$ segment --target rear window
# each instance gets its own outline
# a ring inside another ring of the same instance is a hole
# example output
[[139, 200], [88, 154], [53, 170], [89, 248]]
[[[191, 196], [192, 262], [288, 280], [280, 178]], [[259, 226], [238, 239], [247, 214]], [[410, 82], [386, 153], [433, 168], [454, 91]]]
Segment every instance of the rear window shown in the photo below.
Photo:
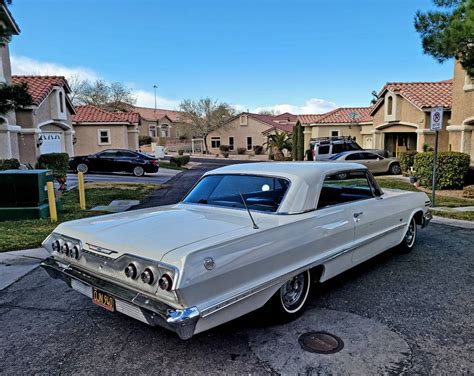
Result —
[[290, 184], [288, 180], [281, 178], [261, 176], [245, 175], [211, 175], [203, 177], [182, 202], [189, 203], [236, 208], [245, 208], [241, 195], [243, 196], [249, 209], [268, 212], [276, 212]]

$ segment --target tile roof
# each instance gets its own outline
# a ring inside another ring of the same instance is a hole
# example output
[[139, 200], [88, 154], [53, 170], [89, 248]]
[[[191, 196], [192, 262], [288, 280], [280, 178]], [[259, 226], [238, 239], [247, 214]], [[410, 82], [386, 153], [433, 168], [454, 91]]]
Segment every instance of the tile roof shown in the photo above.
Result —
[[130, 108], [134, 111], [138, 112], [143, 119], [153, 121], [157, 121], [161, 119], [166, 116], [173, 122], [188, 122], [188, 120], [184, 118], [184, 113], [179, 111], [162, 109], [158, 109], [143, 107], [131, 106]]
[[53, 90], [55, 86], [64, 87], [66, 93], [70, 93], [70, 89], [66, 80], [64, 76], [12, 76], [12, 84], [27, 83], [29, 92], [31, 96], [33, 101], [33, 105], [39, 105]]
[[76, 113], [73, 117], [73, 122], [78, 123], [121, 123], [138, 124], [139, 120], [139, 114], [136, 112], [114, 112], [106, 111], [90, 104], [85, 106], [76, 106]]
[[302, 124], [337, 124], [346, 123], [348, 124], [357, 122], [358, 123], [371, 122], [372, 118], [369, 114], [373, 107], [342, 107], [331, 111], [324, 114], [308, 115], [300, 115], [298, 118]]
[[433, 82], [419, 82], [391, 83], [386, 83], [379, 94], [379, 99], [373, 107], [372, 114], [383, 101], [383, 95], [387, 90], [400, 95], [420, 109], [442, 106], [446, 108], [451, 108], [452, 104], [452, 92], [453, 80], [443, 80], [445, 81]]

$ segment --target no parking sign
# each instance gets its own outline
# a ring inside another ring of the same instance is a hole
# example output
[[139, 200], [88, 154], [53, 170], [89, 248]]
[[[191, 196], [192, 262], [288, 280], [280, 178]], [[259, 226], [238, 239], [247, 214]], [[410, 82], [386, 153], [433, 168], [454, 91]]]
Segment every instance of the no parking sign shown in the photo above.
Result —
[[438, 131], [442, 129], [443, 117], [443, 107], [433, 107], [431, 111], [431, 116], [430, 129], [433, 130]]

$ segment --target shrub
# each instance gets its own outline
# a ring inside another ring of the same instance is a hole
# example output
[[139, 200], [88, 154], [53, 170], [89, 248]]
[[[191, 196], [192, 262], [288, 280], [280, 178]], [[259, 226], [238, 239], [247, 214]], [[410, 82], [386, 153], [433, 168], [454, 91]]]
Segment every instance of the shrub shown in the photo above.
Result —
[[[438, 152], [437, 167], [437, 189], [461, 188], [464, 184], [470, 164], [470, 157], [468, 154], [456, 152]], [[434, 152], [425, 152], [414, 155], [414, 168], [418, 179], [421, 185], [426, 186], [430, 186], [432, 181], [432, 173]]]
[[66, 153], [51, 153], [47, 154], [41, 154], [36, 165], [36, 168], [45, 169], [49, 169], [53, 171], [53, 174], [56, 179], [61, 179], [65, 178], [69, 167], [69, 155]]
[[468, 185], [463, 188], [463, 191], [462, 196], [465, 198], [470, 198], [474, 199], [474, 185]]
[[184, 149], [180, 149], [177, 151], [179, 156], [183, 156], [184, 152]]
[[242, 147], [238, 147], [237, 149], [237, 153], [240, 155], [242, 155], [246, 153], [246, 148]]
[[228, 145], [220, 145], [219, 150], [222, 152], [229, 152], [230, 150], [230, 146]]
[[19, 169], [20, 167], [20, 162], [16, 159], [6, 159], [4, 160], [0, 160], [0, 170], [6, 170], [15, 169]]
[[151, 144], [152, 140], [152, 136], [142, 135], [140, 136], [139, 137], [139, 146], [147, 145]]
[[224, 158], [228, 158], [229, 156], [229, 151], [223, 151], [222, 154], [224, 157]]
[[399, 157], [400, 165], [402, 172], [403, 176], [408, 176], [410, 173], [410, 168], [413, 167], [414, 159], [414, 158], [417, 153], [416, 151], [406, 151], [408, 152], [404, 152], [400, 153]]
[[190, 156], [180, 156], [176, 157], [171, 157], [170, 160], [170, 164], [180, 167], [186, 165], [190, 160]]
[[253, 148], [256, 155], [261, 155], [263, 152], [263, 146], [259, 145], [255, 145], [257, 146], [253, 146], [255, 147]]

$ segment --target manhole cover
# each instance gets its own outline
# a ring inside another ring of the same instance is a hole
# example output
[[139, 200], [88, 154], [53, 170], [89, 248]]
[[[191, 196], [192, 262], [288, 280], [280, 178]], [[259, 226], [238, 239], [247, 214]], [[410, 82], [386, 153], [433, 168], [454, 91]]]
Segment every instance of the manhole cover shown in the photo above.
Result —
[[324, 354], [330, 354], [338, 352], [344, 348], [344, 342], [340, 338], [332, 334], [325, 332], [309, 332], [301, 335], [298, 340], [300, 345], [303, 350], [310, 352]]

